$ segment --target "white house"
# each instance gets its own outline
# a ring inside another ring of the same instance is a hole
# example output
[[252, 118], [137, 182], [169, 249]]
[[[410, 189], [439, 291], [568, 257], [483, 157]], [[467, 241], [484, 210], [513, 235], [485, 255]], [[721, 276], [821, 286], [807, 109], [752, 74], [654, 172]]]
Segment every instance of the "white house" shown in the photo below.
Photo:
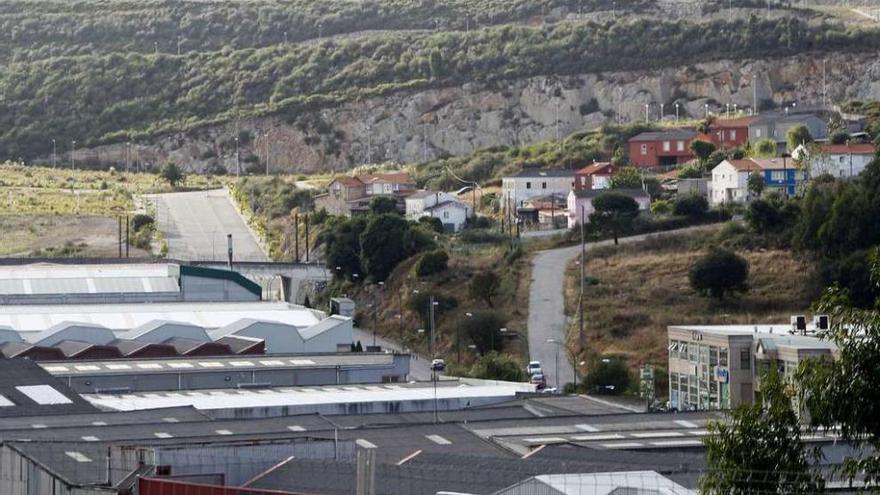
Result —
[[447, 231], [457, 232], [462, 229], [472, 212], [471, 206], [459, 201], [452, 195], [444, 192], [418, 191], [405, 199], [406, 208], [406, 216], [408, 220], [416, 221], [420, 218], [427, 216], [439, 218]]
[[875, 157], [875, 147], [871, 144], [844, 144], [840, 145], [826, 144], [821, 146], [821, 153], [811, 159], [809, 149], [801, 144], [791, 153], [795, 159], [808, 159], [810, 176], [815, 177], [826, 174], [841, 178], [848, 178], [858, 176]]
[[571, 190], [568, 196], [568, 228], [573, 228], [583, 222], [589, 222], [589, 215], [595, 211], [593, 204], [593, 200], [598, 196], [605, 193], [612, 192], [624, 194], [634, 199], [642, 212], [650, 207], [650, 197], [644, 190], [638, 189], [616, 189], [612, 190], [592, 189], [588, 190]]
[[798, 185], [802, 184], [806, 177], [805, 171], [798, 169], [797, 161], [784, 157], [773, 159], [757, 159], [753, 158], [738, 160], [724, 160], [712, 170], [712, 177], [710, 203], [714, 206], [726, 203], [745, 202], [751, 200], [748, 188], [748, 178], [753, 173], [760, 173], [764, 180], [766, 190], [778, 192], [789, 195], [794, 195]]
[[525, 169], [515, 175], [503, 177], [502, 182], [502, 197], [500, 198], [502, 211], [509, 207], [515, 209], [521, 207], [524, 201], [535, 197], [555, 194], [563, 197], [567, 196], [574, 186], [575, 170], [563, 170]]

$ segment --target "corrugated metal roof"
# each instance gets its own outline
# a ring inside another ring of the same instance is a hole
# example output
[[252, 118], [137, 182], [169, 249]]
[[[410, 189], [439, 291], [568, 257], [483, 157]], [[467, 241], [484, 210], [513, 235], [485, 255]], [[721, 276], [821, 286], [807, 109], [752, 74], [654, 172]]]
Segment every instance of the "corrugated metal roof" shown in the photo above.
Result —
[[0, 326], [8, 326], [20, 332], [35, 332], [44, 331], [59, 323], [73, 321], [103, 326], [115, 330], [128, 330], [156, 320], [174, 321], [200, 326], [206, 329], [217, 329], [245, 319], [257, 319], [301, 327], [306, 327], [319, 323], [325, 315], [318, 311], [286, 303], [270, 302], [168, 303], [144, 304], [112, 304], [0, 306]]

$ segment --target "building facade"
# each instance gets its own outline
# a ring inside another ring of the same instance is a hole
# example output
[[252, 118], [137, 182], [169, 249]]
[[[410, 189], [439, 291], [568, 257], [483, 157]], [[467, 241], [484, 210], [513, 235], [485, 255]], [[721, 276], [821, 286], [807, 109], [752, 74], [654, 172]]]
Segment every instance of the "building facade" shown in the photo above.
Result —
[[611, 189], [611, 178], [615, 172], [614, 167], [610, 162], [597, 162], [578, 170], [575, 174], [574, 190], [604, 189]]
[[677, 129], [675, 130], [642, 133], [628, 140], [629, 160], [635, 166], [641, 168], [669, 167], [692, 160], [694, 156], [689, 148], [691, 142], [700, 136], [695, 130]]
[[555, 194], [564, 197], [574, 188], [575, 171], [571, 170], [531, 169], [525, 169], [515, 175], [504, 177], [502, 181], [502, 192], [501, 203], [503, 211], [509, 208], [516, 209], [522, 207], [525, 201], [540, 196]]
[[744, 117], [732, 119], [719, 119], [712, 123], [708, 135], [715, 146], [720, 149], [727, 149], [741, 147], [749, 143], [749, 125], [755, 121], [758, 117]]
[[446, 192], [418, 191], [407, 197], [405, 201], [406, 207], [406, 219], [416, 221], [423, 217], [432, 217], [440, 219], [446, 231], [451, 232], [460, 232], [473, 212], [470, 206], [456, 199], [456, 197]]
[[714, 205], [748, 202], [753, 199], [748, 187], [748, 177], [754, 173], [760, 173], [764, 180], [765, 190], [769, 192], [778, 192], [784, 195], [795, 195], [799, 186], [803, 184], [807, 178], [806, 173], [798, 168], [794, 160], [788, 158], [770, 159], [758, 159], [750, 158], [741, 160], [724, 160], [712, 170], [712, 177], [710, 203]]
[[826, 144], [821, 146], [821, 153], [815, 157], [809, 157], [809, 152], [805, 147], [801, 146], [792, 153], [793, 157], [802, 153], [807, 154], [806, 158], [809, 162], [810, 176], [815, 177], [826, 174], [839, 178], [850, 178], [858, 176], [877, 155], [873, 144], [864, 144], [846, 144], [840, 145]]
[[395, 198], [400, 202], [416, 190], [416, 184], [409, 174], [401, 172], [383, 174], [335, 177], [327, 186], [328, 192], [315, 197], [315, 205], [317, 209], [324, 209], [332, 215], [347, 216], [364, 212], [368, 209], [369, 202], [375, 197], [383, 196]]
[[771, 366], [776, 366], [782, 374], [791, 374], [805, 360], [832, 356], [836, 348], [831, 343], [809, 335], [795, 335], [791, 333], [792, 325], [734, 325], [730, 326], [669, 326], [668, 333], [669, 402], [671, 408], [679, 411], [728, 409], [753, 402], [760, 394], [760, 376]]
[[[599, 189], [595, 190], [571, 191], [568, 196], [568, 228], [573, 228], [583, 222], [589, 222], [589, 215], [595, 211], [593, 204], [593, 200], [600, 195], [609, 191]], [[613, 192], [624, 194], [634, 199], [638, 205], [640, 211], [648, 210], [650, 206], [650, 196], [644, 191], [640, 189], [615, 189]]]

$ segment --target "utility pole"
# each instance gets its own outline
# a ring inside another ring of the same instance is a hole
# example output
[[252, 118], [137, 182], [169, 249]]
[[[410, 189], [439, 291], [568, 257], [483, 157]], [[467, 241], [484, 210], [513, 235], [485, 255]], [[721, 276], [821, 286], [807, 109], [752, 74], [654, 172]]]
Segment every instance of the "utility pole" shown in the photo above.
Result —
[[56, 152], [57, 148], [56, 147], [56, 139], [53, 138], [52, 141], [53, 148], [52, 155], [52, 168], [55, 169], [56, 167], [56, 156], [57, 158]]
[[270, 157], [271, 147], [270, 134], [271, 130], [267, 130], [265, 136], [266, 144], [265, 142], [266, 152], [266, 168], [265, 175], [268, 176], [270, 167]]
[[76, 141], [74, 140], [72, 141], [71, 142], [71, 169], [75, 169], [75, 157]]
[[130, 250], [129, 252], [130, 246], [130, 223], [128, 214], [125, 218], [125, 226], [125, 257], [129, 259]]
[[295, 253], [294, 262], [298, 263], [300, 258], [299, 257], [299, 213], [297, 212], [294, 218], [294, 224], [295, 240], [294, 244], [295, 248]]
[[433, 295], [429, 295], [429, 316], [430, 328], [429, 351], [431, 359], [434, 359], [435, 353], [435, 329], [434, 306], [435, 304]]
[[227, 234], [228, 258], [228, 269], [231, 270], [233, 269], [233, 245], [232, 234]]
[[309, 264], [309, 215], [307, 211], [304, 216], [305, 230], [305, 262]]
[[[584, 290], [585, 268], [585, 205], [581, 205], [581, 214], [580, 231], [581, 243], [580, 266], [580, 279], [579, 302], [579, 341], [581, 347], [585, 347], [584, 319]], [[575, 367], [575, 377], [577, 373], [577, 371]]]
[[241, 172], [240, 155], [239, 141], [239, 137], [237, 134], [234, 139], [235, 143], [236, 163], [236, 176], [240, 176]]

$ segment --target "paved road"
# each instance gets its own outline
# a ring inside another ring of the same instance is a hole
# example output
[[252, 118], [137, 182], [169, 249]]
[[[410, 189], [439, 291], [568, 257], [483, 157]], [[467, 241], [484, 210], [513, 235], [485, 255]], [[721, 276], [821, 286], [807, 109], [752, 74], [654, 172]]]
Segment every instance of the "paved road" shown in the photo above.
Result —
[[225, 260], [227, 249], [226, 234], [232, 234], [234, 249], [234, 258], [241, 261], [267, 261], [268, 258], [244, 220], [237, 210], [225, 189], [216, 190], [162, 194], [153, 196], [149, 199], [156, 205], [158, 227], [164, 234], [168, 244], [168, 258], [183, 260]]
[[[410, 380], [426, 381], [431, 379], [430, 360], [411, 352], [410, 369]], [[363, 329], [355, 326], [353, 336], [355, 341], [360, 341], [365, 348], [368, 345], [372, 345], [373, 339], [373, 333], [368, 329]], [[401, 352], [407, 352], [410, 351], [397, 343], [387, 340], [380, 336], [376, 336], [376, 343], [384, 349], [389, 349]]]
[[[573, 368], [567, 356], [565, 348], [547, 341], [551, 339], [561, 343], [566, 342], [567, 317], [564, 311], [564, 277], [566, 267], [580, 252], [580, 245], [538, 252], [532, 261], [532, 275], [530, 289], [528, 327], [528, 339], [530, 359], [540, 361], [549, 386], [561, 386], [574, 380]], [[629, 243], [641, 241], [653, 237], [663, 237], [706, 228], [712, 226], [699, 226], [670, 231], [629, 237], [619, 239], [620, 243]], [[613, 240], [590, 243], [586, 245], [586, 250], [613, 244]], [[558, 374], [556, 367], [558, 352]]]

